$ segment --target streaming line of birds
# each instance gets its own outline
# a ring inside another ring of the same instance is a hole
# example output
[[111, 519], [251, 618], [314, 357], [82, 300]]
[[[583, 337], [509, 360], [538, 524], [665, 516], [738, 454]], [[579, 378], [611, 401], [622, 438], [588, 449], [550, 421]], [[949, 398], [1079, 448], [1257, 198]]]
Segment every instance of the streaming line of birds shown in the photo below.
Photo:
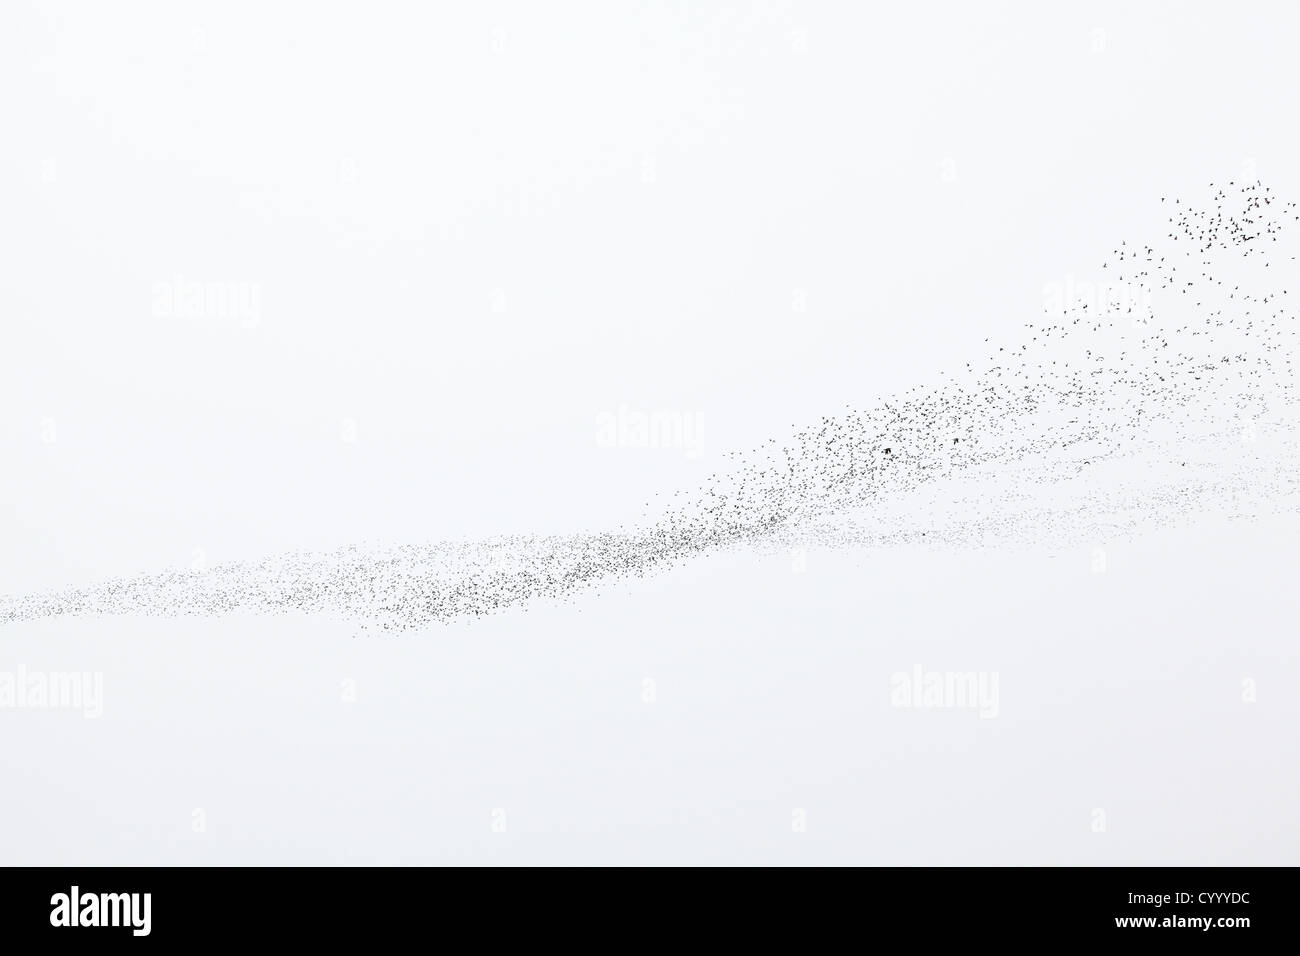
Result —
[[1211, 186], [1202, 208], [1170, 196], [1161, 199], [1169, 230], [1151, 243], [1120, 243], [1102, 264], [1098, 283], [1065, 284], [1016, 342], [988, 346], [986, 357], [863, 409], [850, 408], [759, 447], [725, 456], [726, 466], [696, 489], [665, 494], [648, 504], [644, 522], [609, 532], [347, 549], [126, 578], [50, 593], [0, 599], [0, 623], [70, 615], [215, 615], [233, 611], [334, 613], [367, 630], [399, 632], [496, 613], [540, 600], [572, 600], [582, 591], [647, 575], [707, 552], [737, 548], [1029, 545], [1057, 547], [1139, 533], [1201, 513], [1249, 517], [1296, 506], [1295, 399], [1296, 315], [1282, 282], [1295, 273], [1296, 203], [1278, 201], [1260, 182]]

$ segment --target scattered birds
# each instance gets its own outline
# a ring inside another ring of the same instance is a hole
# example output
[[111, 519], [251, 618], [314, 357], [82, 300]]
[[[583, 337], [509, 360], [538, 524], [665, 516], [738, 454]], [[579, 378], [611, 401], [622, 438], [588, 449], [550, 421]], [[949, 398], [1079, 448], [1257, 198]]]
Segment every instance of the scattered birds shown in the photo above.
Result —
[[[1251, 452], [1241, 432], [1281, 427], [1295, 407], [1296, 316], [1277, 280], [1295, 262], [1277, 244], [1300, 218], [1295, 203], [1278, 201], [1261, 182], [1212, 187], [1204, 207], [1161, 197], [1169, 229], [1158, 243], [1120, 243], [1100, 266], [1106, 283], [1051, 301], [1021, 338], [932, 382], [861, 408], [848, 407], [751, 450], [727, 454], [728, 466], [695, 489], [661, 496], [671, 504], [649, 503], [644, 523], [605, 532], [350, 549], [148, 575], [51, 593], [0, 599], [0, 624], [53, 616], [106, 614], [213, 615], [235, 610], [334, 612], [356, 621], [367, 631], [400, 632], [522, 608], [539, 599], [571, 599], [584, 588], [643, 576], [720, 548], [778, 548], [796, 542], [834, 546], [985, 546], [1000, 539], [1058, 543], [1082, 536], [1116, 533], [1143, 520], [1176, 521], [1190, 510], [1241, 509], [1289, 499], [1300, 485], [1293, 445], [1275, 463]], [[1107, 466], [1123, 462], [1152, 478], [1143, 484], [1104, 485]]]

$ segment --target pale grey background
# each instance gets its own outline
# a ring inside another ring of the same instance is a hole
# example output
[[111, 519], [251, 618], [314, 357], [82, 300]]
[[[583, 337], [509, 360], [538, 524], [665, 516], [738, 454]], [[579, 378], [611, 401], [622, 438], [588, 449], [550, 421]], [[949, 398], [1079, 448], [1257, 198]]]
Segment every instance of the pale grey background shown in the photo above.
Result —
[[[78, 4], [10, 2], [0, 15], [0, 254], [0, 591], [18, 594], [155, 569], [349, 544], [607, 528], [636, 516], [651, 493], [692, 486], [735, 450], [842, 407], [928, 381], [1038, 315], [1044, 283], [1091, 277], [1118, 240], [1161, 233], [1158, 199], [1257, 174], [1285, 198], [1300, 197], [1292, 4], [939, 4], [888, 12], [859, 4]], [[0, 863], [400, 862], [1297, 863], [1296, 522], [1243, 525], [1214, 520], [1110, 548], [1107, 574], [1090, 574], [1089, 555], [811, 554], [801, 575], [786, 557], [718, 557], [597, 598], [387, 640], [355, 639], [350, 626], [308, 618], [59, 621], [10, 625], [0, 635], [3, 668], [104, 671], [105, 715], [0, 711]], [[888, 676], [914, 665], [1001, 673], [1001, 716], [890, 709]], [[155, 316], [153, 288], [174, 278], [257, 285], [261, 321]], [[700, 417], [702, 451], [600, 447], [596, 417], [622, 407]], [[1242, 679], [1258, 680], [1259, 702], [1241, 703]], [[793, 809], [807, 810], [808, 832], [791, 832]], [[356, 680], [357, 702], [340, 701], [341, 681]]]

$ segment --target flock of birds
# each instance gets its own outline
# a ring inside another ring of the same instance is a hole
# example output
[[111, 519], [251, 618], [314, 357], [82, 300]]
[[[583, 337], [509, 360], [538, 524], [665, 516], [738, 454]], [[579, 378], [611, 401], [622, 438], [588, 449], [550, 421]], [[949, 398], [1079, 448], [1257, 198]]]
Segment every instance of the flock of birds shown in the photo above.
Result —
[[297, 555], [135, 577], [52, 593], [0, 599], [0, 623], [64, 615], [225, 613], [232, 610], [338, 612], [369, 630], [399, 632], [498, 612], [540, 599], [568, 599], [589, 586], [638, 577], [716, 549], [740, 547], [1049, 544], [1095, 541], [1182, 519], [1190, 512], [1257, 514], [1268, 508], [1294, 508], [1298, 474], [1294, 440], [1296, 315], [1280, 282], [1296, 268], [1285, 241], [1300, 212], [1260, 183], [1233, 183], [1211, 189], [1204, 209], [1165, 197], [1169, 232], [1153, 243], [1120, 244], [1100, 268], [1105, 280], [1080, 295], [1054, 296], [1018, 342], [991, 348], [985, 359], [861, 410], [851, 408], [755, 449], [727, 455], [728, 466], [692, 492], [677, 492], [639, 526], [603, 533], [505, 538]]

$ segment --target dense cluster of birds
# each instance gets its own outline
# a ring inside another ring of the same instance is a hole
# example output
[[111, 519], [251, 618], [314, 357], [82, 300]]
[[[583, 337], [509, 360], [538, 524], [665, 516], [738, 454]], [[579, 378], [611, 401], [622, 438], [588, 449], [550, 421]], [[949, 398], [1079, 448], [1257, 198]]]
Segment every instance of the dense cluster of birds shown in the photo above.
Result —
[[0, 623], [50, 616], [119, 613], [216, 615], [236, 609], [337, 612], [372, 630], [399, 631], [490, 614], [541, 599], [569, 599], [589, 585], [641, 576], [716, 549], [742, 547], [1051, 544], [1103, 539], [1178, 520], [1193, 511], [1246, 515], [1293, 506], [1300, 483], [1294, 436], [1296, 316], [1281, 282], [1296, 269], [1286, 242], [1300, 216], [1295, 203], [1278, 201], [1262, 183], [1233, 183], [1211, 188], [1203, 209], [1166, 196], [1169, 230], [1161, 240], [1133, 245], [1121, 241], [1100, 268], [1101, 282], [1057, 285], [1019, 341], [996, 347], [978, 362], [863, 409], [849, 408], [755, 449], [726, 456], [729, 465], [696, 489], [665, 495], [666, 504], [652, 502], [645, 523], [604, 533], [517, 537], [295, 555], [117, 580], [78, 589], [0, 600]]

